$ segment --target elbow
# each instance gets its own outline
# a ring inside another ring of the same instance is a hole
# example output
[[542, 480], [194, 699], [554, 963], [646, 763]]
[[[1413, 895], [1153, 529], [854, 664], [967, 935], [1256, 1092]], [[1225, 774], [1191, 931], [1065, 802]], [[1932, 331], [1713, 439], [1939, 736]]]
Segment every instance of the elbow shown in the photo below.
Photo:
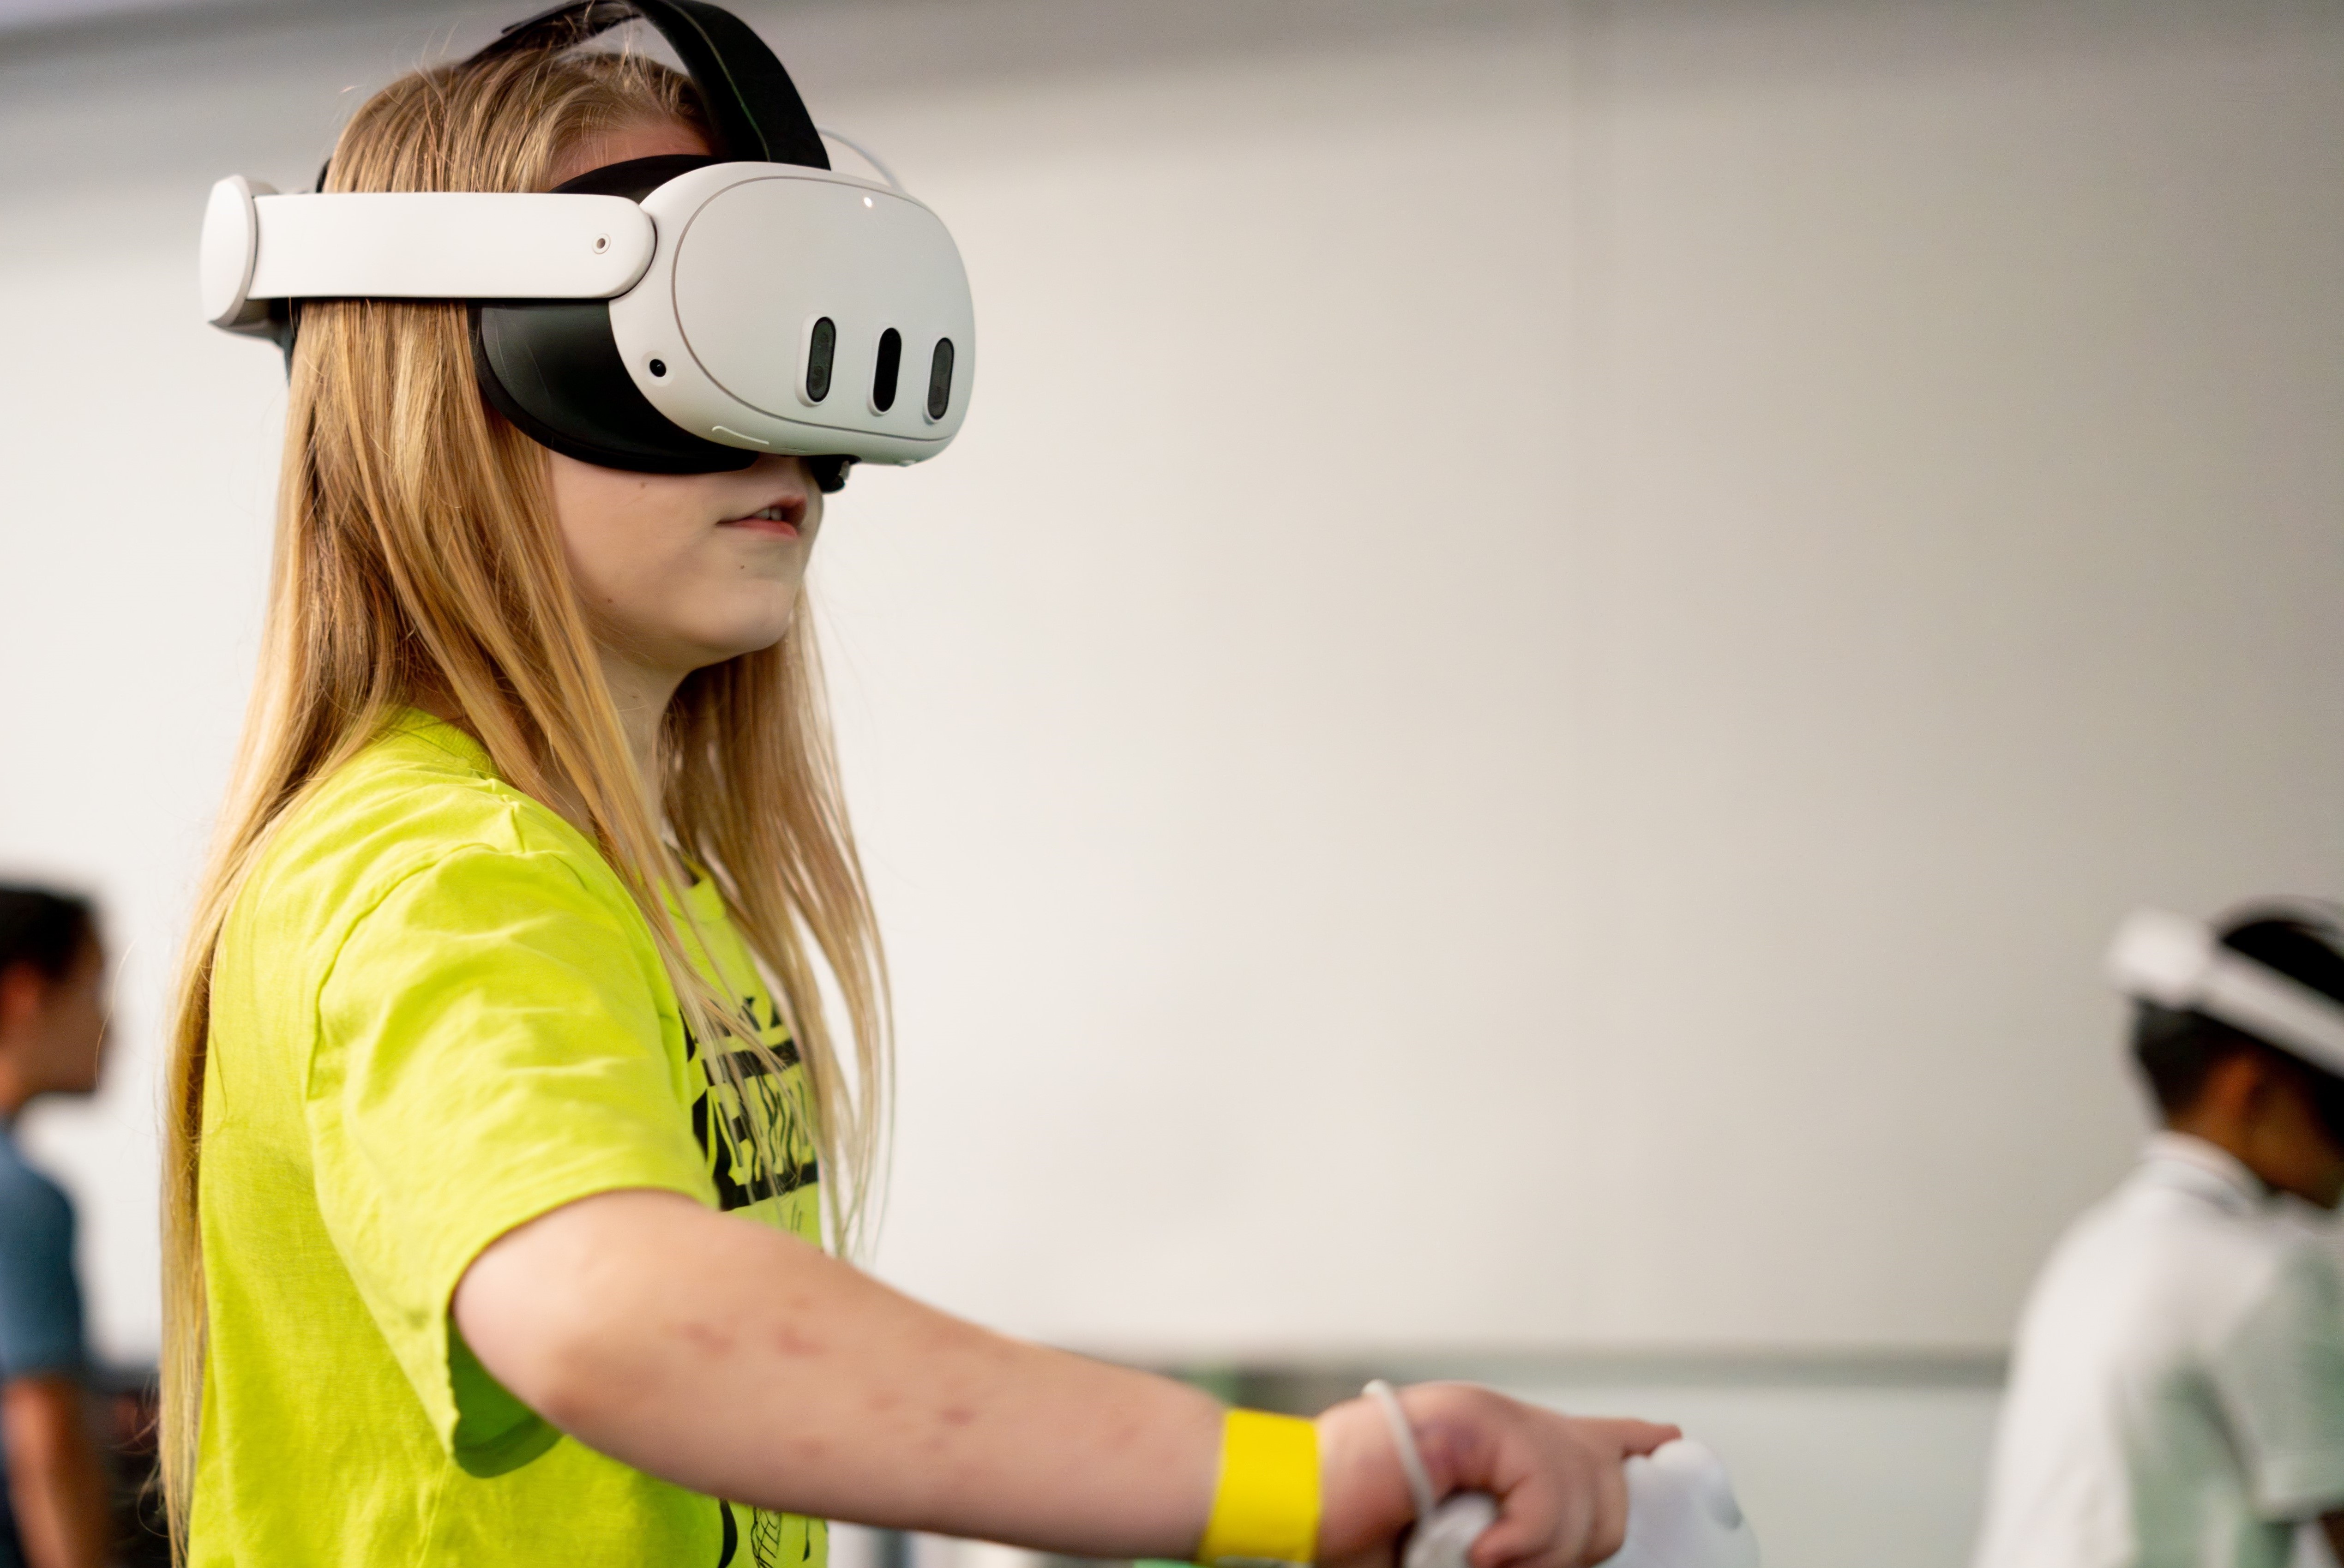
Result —
[[62, 1374], [37, 1373], [9, 1380], [0, 1391], [0, 1447], [5, 1447], [7, 1477], [13, 1487], [21, 1482], [45, 1481], [58, 1471], [70, 1446], [84, 1440], [80, 1416], [83, 1390], [77, 1379]]
[[629, 1385], [641, 1381], [623, 1337], [585, 1304], [557, 1291], [522, 1303], [460, 1289], [453, 1319], [468, 1347], [489, 1374], [520, 1402], [563, 1431], [583, 1436], [607, 1422], [627, 1403]]
[[647, 1326], [676, 1316], [670, 1269], [642, 1266], [645, 1253], [657, 1257], [656, 1226], [687, 1229], [705, 1212], [688, 1200], [665, 1194], [627, 1194], [581, 1201], [506, 1235], [477, 1258], [459, 1283], [450, 1308], [453, 1325], [484, 1369], [514, 1398], [561, 1430], [589, 1441], [656, 1400], [672, 1371], [664, 1347], [672, 1336], [647, 1332]]
[[483, 1364], [516, 1399], [557, 1428], [571, 1433], [589, 1432], [608, 1417], [611, 1391], [610, 1377], [596, 1368], [609, 1365], [598, 1353], [597, 1338], [590, 1325], [545, 1322], [525, 1342], [492, 1361], [483, 1355]]

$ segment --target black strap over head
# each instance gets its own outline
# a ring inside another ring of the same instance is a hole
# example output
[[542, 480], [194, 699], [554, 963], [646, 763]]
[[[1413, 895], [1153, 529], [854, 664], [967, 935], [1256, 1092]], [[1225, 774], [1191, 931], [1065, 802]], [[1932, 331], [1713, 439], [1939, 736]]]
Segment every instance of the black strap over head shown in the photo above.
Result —
[[832, 167], [819, 134], [786, 70], [758, 34], [732, 14], [703, 0], [575, 0], [505, 28], [501, 36], [474, 55], [476, 61], [523, 48], [564, 49], [576, 46], [624, 22], [640, 18], [654, 27], [676, 52], [707, 106], [718, 157], [730, 160], [783, 163], [824, 168]]

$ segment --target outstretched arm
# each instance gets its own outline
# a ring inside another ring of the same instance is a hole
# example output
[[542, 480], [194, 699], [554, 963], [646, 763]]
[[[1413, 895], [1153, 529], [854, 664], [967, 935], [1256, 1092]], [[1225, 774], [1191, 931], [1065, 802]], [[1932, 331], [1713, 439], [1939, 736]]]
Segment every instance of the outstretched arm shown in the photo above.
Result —
[[[625, 1191], [581, 1199], [507, 1234], [473, 1262], [454, 1296], [455, 1322], [481, 1362], [515, 1397], [587, 1445], [685, 1487], [762, 1507], [1108, 1558], [1187, 1558], [1196, 1549], [1214, 1498], [1223, 1411], [1211, 1398], [1175, 1381], [1014, 1340], [923, 1306], [804, 1242], [662, 1191]], [[1623, 1453], [1648, 1451], [1674, 1433], [1645, 1423], [1573, 1421], [1462, 1385], [1428, 1385], [1405, 1396], [1438, 1490], [1489, 1489], [1503, 1499], [1502, 1519], [1474, 1555], [1480, 1568], [1576, 1568], [1611, 1554], [1624, 1526]], [[1365, 1565], [1378, 1561], [1411, 1514], [1406, 1484], [1377, 1411], [1352, 1401], [1320, 1417], [1322, 1562]]]

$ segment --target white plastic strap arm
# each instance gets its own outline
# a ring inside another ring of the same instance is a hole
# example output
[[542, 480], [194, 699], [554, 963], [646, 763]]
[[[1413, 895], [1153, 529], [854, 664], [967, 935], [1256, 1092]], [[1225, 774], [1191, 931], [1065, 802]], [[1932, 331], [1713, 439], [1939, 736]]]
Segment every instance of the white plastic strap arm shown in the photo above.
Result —
[[281, 196], [237, 176], [215, 185], [207, 211], [201, 245], [202, 307], [208, 321], [227, 329], [253, 319], [255, 302], [278, 298], [316, 298], [595, 299], [620, 296], [641, 278], [652, 259], [657, 236], [652, 221], [638, 204], [621, 196], [426, 192]]
[[2155, 909], [2140, 909], [2129, 916], [2119, 928], [2107, 958], [2112, 983], [2124, 993], [2172, 1009], [2200, 1012], [2303, 1057], [2333, 1072], [2344, 1074], [2344, 1005], [2223, 946], [2209, 926], [2186, 916]]
[[882, 177], [884, 183], [898, 193], [909, 196], [908, 192], [889, 167], [861, 142], [833, 127], [816, 126], [819, 135], [847, 148], [872, 167]]

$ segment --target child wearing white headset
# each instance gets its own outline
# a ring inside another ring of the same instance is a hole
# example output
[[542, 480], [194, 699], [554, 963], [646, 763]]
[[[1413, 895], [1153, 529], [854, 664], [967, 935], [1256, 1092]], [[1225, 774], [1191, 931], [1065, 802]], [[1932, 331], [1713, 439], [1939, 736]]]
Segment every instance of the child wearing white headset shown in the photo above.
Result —
[[2330, 911], [2298, 905], [2263, 905], [2211, 928], [2180, 916], [2142, 910], [2125, 922], [2109, 956], [2115, 984], [2134, 1000], [2133, 1051], [2162, 1120], [2132, 1178], [2067, 1231], [2039, 1277], [2025, 1310], [1993, 1460], [1987, 1514], [1975, 1568], [2285, 1568], [2299, 1525], [2314, 1524], [2344, 1547], [2344, 1285], [2302, 1219], [2344, 1199], [2344, 938]]
[[[378, 297], [329, 280], [253, 300], [280, 222], [409, 193], [445, 220], [450, 197], [530, 216], [636, 196], [682, 187], [705, 217], [743, 182], [805, 186], [821, 149], [781, 66], [736, 18], [697, 0], [562, 5], [470, 60], [411, 75], [372, 97], [340, 136], [326, 195], [276, 199], [229, 181], [215, 196], [212, 318], [285, 346], [292, 379], [270, 624], [236, 792], [197, 905], [168, 1079], [165, 1458], [176, 1529], [190, 1563], [822, 1568], [827, 1516], [1091, 1555], [1379, 1564], [1417, 1511], [1383, 1412], [1359, 1399], [1309, 1419], [1234, 1410], [1179, 1382], [1007, 1339], [917, 1303], [834, 1256], [875, 1167], [887, 1067], [885, 972], [832, 758], [803, 583], [844, 460], [909, 460], [957, 420], [971, 361], [950, 309], [846, 365], [859, 317], [844, 307], [738, 357], [787, 371], [771, 410], [703, 419], [723, 388], [669, 390], [742, 344], [708, 336], [624, 360], [630, 328], [606, 301]], [[1477, 1568], [1575, 1568], [1610, 1555], [1626, 1531], [1623, 1458], [1658, 1448], [1672, 1428], [1562, 1416], [1455, 1383], [1400, 1395], [1436, 1492], [1488, 1492], [1499, 1501]], [[639, 13], [666, 32], [692, 74], [575, 46]], [[655, 223], [572, 234], [586, 271]], [[835, 204], [855, 224], [890, 210], [877, 187]], [[785, 233], [748, 258], [776, 269]]]

